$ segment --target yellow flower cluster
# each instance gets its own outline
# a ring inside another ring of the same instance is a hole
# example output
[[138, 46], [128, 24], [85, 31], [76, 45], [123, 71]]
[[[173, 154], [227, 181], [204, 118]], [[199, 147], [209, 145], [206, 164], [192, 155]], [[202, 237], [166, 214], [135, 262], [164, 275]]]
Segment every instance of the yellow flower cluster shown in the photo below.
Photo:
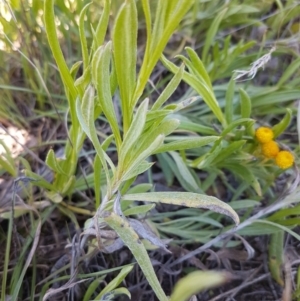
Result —
[[272, 141], [274, 137], [274, 133], [273, 133], [272, 129], [271, 129], [267, 127], [259, 127], [256, 131], [256, 133], [255, 134], [258, 141], [263, 144], [264, 143], [266, 143]]
[[278, 144], [274, 141], [273, 140], [262, 144], [261, 145], [261, 149], [264, 156], [268, 158], [274, 158], [278, 155], [279, 151], [279, 149]]
[[276, 160], [275, 161], [276, 165], [282, 169], [286, 169], [291, 167], [293, 165], [294, 161], [294, 157], [291, 152], [287, 151], [280, 151], [278, 144], [273, 140], [274, 136], [273, 130], [267, 127], [261, 127], [256, 130], [256, 131], [255, 135], [259, 143], [260, 141], [262, 154], [267, 158], [271, 158]]
[[275, 159], [276, 163], [280, 168], [285, 169], [286, 169], [292, 166], [294, 162], [294, 158], [290, 151], [280, 151], [276, 157]]

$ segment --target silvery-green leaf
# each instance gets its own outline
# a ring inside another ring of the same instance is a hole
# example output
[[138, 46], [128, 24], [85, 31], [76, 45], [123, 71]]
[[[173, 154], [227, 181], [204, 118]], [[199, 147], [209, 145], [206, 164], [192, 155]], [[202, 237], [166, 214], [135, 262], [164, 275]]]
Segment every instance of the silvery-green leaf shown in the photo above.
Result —
[[187, 192], [151, 192], [147, 193], [128, 194], [123, 196], [122, 199], [127, 200], [149, 201], [150, 202], [164, 203], [183, 206], [189, 207], [198, 208], [208, 209], [228, 216], [232, 218], [236, 224], [239, 224], [239, 218], [237, 214], [228, 204], [221, 201], [215, 197], [193, 193]]

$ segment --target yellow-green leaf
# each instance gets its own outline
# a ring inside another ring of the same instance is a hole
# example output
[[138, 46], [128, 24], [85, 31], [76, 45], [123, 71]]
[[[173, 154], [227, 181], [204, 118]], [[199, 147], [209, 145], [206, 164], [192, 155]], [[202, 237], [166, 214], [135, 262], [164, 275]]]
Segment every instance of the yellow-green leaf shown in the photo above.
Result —
[[197, 271], [189, 274], [177, 282], [175, 286], [174, 290], [171, 296], [170, 301], [186, 301], [190, 297], [206, 289], [212, 288], [222, 284], [229, 278], [229, 274], [223, 272], [205, 271]]

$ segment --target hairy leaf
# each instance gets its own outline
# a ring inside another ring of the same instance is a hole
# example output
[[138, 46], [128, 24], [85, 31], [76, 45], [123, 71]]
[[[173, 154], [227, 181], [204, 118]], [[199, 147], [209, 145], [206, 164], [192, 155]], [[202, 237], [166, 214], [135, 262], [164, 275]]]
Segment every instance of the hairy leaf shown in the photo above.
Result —
[[227, 204], [214, 197], [210, 196], [193, 193], [187, 192], [151, 192], [147, 193], [128, 194], [123, 196], [122, 199], [127, 200], [134, 200], [165, 203], [170, 204], [184, 206], [188, 207], [208, 209], [219, 213], [224, 214], [232, 218], [237, 225], [239, 222], [239, 218], [236, 212]]

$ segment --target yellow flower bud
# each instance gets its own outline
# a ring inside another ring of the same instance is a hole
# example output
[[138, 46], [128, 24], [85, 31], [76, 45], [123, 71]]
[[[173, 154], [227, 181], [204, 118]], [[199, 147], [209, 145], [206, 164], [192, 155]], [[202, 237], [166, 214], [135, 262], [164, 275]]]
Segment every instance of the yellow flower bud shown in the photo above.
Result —
[[276, 163], [276, 165], [280, 167], [281, 169], [285, 169], [289, 168], [293, 165], [294, 161], [294, 157], [291, 152], [287, 151], [280, 151], [277, 155], [275, 159]]
[[259, 127], [256, 131], [255, 135], [257, 139], [260, 143], [266, 143], [270, 141], [274, 138], [274, 134], [271, 128], [265, 127]]
[[270, 141], [261, 145], [262, 153], [265, 157], [270, 158], [275, 158], [279, 152], [279, 148], [277, 143], [274, 141]]

